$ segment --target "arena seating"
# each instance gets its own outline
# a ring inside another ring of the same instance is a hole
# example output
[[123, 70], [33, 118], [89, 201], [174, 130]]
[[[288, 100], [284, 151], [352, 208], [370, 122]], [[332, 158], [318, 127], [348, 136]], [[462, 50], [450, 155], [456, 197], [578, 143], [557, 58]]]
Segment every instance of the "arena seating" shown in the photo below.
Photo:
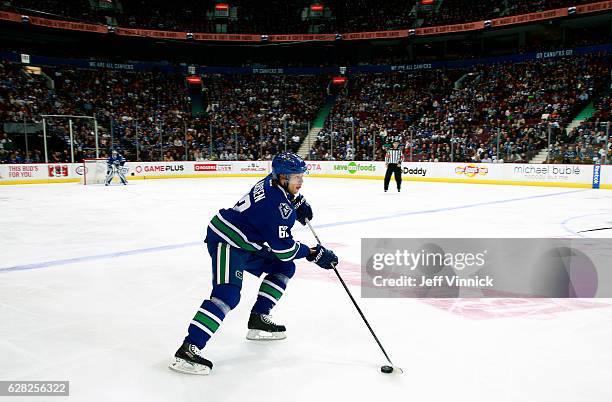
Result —
[[[325, 100], [325, 79], [321, 77], [261, 76], [205, 76], [210, 109], [201, 116], [192, 116], [183, 77], [173, 74], [103, 70], [77, 70], [61, 68], [48, 68], [43, 70], [53, 83], [53, 91], [46, 78], [25, 73], [21, 66], [3, 62], [0, 67], [3, 74], [0, 83], [0, 122], [41, 122], [40, 114], [81, 115], [91, 116], [95, 113], [99, 126], [100, 147], [105, 154], [111, 146], [120, 148], [130, 160], [175, 160], [203, 158], [222, 159], [257, 159], [286, 149], [295, 150], [307, 133], [308, 127]], [[95, 139], [91, 120], [73, 119], [76, 160], [95, 156]], [[47, 122], [48, 134], [59, 141], [50, 154], [53, 161], [64, 162], [69, 161], [69, 120], [49, 118]], [[5, 149], [1, 156], [5, 162], [25, 159], [24, 147], [12, 156]], [[39, 141], [32, 144], [31, 160], [43, 150]], [[210, 131], [211, 123], [213, 128], [212, 151]]]
[[[396, 138], [405, 144], [406, 158], [418, 161], [472, 161], [503, 159], [507, 162], [527, 161], [537, 150], [545, 148], [549, 122], [555, 134], [563, 127], [597, 94], [607, 86], [609, 63], [606, 57], [585, 56], [512, 64], [499, 64], [477, 67], [470, 70], [446, 71], [442, 70], [416, 73], [398, 73], [360, 76], [353, 78], [345, 94], [339, 97], [332, 113], [311, 152], [313, 159], [372, 159], [372, 140], [377, 138], [376, 159], [381, 160], [383, 155], [382, 144]], [[460, 88], [455, 88], [454, 82], [462, 75]], [[334, 150], [332, 155], [330, 133], [333, 138]], [[500, 137], [498, 153], [497, 144], [498, 132]], [[451, 159], [451, 141], [453, 152]]]
[[[601, 147], [601, 122], [609, 120], [610, 97], [602, 95], [609, 84], [609, 58], [603, 55], [588, 55], [511, 64], [480, 65], [467, 70], [427, 70], [350, 76], [346, 87], [336, 99], [324, 126], [313, 143], [309, 157], [313, 159], [339, 160], [344, 159], [383, 160], [385, 145], [398, 138], [404, 146], [407, 161], [494, 161], [498, 158], [508, 162], [528, 161], [538, 150], [545, 149], [550, 126], [554, 148], [551, 155], [557, 161], [580, 158], [592, 162]], [[30, 75], [17, 65], [3, 62], [0, 66], [0, 121], [12, 123], [40, 122], [40, 114], [96, 115], [99, 126], [99, 145], [105, 154], [111, 146], [121, 149], [129, 160], [264, 159], [286, 149], [296, 151], [308, 132], [309, 125], [326, 101], [328, 78], [323, 76], [259, 75], [215, 75], [203, 77], [207, 109], [203, 114], [192, 116], [190, 100], [182, 76], [177, 74], [104, 70], [79, 70], [64, 68], [43, 68], [44, 75]], [[0, 157], [3, 162], [43, 161], [40, 133], [31, 139], [27, 157], [21, 136], [0, 132]], [[70, 162], [69, 120], [65, 119], [46, 119], [51, 161]], [[73, 118], [75, 160], [95, 156], [95, 139], [91, 120]], [[568, 133], [563, 129], [594, 98], [597, 110], [592, 119]], [[569, 146], [581, 152], [565, 154]]]

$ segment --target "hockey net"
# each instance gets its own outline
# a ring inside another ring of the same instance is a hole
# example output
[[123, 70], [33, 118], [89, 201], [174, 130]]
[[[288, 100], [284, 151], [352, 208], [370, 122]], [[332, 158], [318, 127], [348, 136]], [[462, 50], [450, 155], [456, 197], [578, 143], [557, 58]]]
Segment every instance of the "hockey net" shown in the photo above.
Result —
[[104, 184], [106, 178], [107, 172], [107, 159], [103, 158], [94, 158], [90, 159], [83, 159], [83, 175], [81, 181], [82, 185], [100, 184]]

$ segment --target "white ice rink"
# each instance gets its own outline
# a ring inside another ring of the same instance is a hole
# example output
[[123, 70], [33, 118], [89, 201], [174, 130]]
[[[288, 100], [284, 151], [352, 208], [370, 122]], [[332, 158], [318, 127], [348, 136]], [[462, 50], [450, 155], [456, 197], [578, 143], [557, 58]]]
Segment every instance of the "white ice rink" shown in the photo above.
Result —
[[[402, 376], [380, 374], [379, 367], [386, 361], [334, 275], [307, 262], [298, 262], [298, 271], [273, 316], [288, 327], [288, 339], [279, 342], [256, 343], [245, 340], [247, 316], [257, 294], [258, 280], [246, 274], [241, 304], [227, 318], [206, 349], [206, 356], [216, 364], [210, 377], [182, 375], [168, 370], [167, 365], [186, 333], [188, 323], [211, 288], [210, 260], [202, 243], [205, 227], [218, 208], [231, 206], [256, 182], [256, 178], [132, 181], [128, 187], [83, 186], [76, 184], [0, 186], [0, 380], [70, 380], [70, 401], [415, 401], [463, 401], [612, 402], [612, 301], [608, 299], [360, 299], [359, 294], [360, 238], [367, 237], [574, 237], [579, 230], [612, 225], [612, 191], [599, 190], [404, 182], [403, 193], [384, 193], [379, 181], [307, 178], [302, 191], [315, 210], [313, 222], [321, 240], [340, 255], [339, 268], [393, 361], [405, 370]], [[297, 223], [293, 236], [310, 244], [315, 243], [309, 231]], [[12, 398], [6, 400], [60, 401], [62, 397]], [[610, 236], [610, 231], [585, 233], [591, 236]]]

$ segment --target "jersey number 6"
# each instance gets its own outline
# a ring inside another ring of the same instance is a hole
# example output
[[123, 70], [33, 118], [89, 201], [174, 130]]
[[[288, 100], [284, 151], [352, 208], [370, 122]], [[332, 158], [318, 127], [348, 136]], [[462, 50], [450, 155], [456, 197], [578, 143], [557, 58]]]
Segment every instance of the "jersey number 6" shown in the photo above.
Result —
[[288, 227], [286, 226], [279, 226], [278, 229], [279, 239], [288, 238], [289, 236], [287, 232]]

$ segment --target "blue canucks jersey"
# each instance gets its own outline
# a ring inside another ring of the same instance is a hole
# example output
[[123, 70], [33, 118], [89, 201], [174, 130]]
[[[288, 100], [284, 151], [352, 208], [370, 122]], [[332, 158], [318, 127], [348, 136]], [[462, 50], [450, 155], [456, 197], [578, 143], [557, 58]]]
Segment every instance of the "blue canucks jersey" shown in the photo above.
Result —
[[288, 261], [306, 257], [310, 252], [309, 247], [292, 239], [291, 231], [296, 219], [296, 213], [292, 202], [293, 196], [281, 187], [272, 183], [272, 175], [268, 176], [260, 181], [230, 209], [221, 209], [213, 218], [208, 226], [206, 242], [213, 242], [223, 241], [234, 247], [253, 252], [257, 252], [265, 248], [264, 242], [279, 260]]
[[121, 165], [122, 166], [124, 165], [126, 160], [125, 159], [122, 155], [118, 154], [116, 155], [118, 156], [112, 156], [111, 154], [107, 160], [107, 165], [110, 167], [114, 164], [116, 163]]

